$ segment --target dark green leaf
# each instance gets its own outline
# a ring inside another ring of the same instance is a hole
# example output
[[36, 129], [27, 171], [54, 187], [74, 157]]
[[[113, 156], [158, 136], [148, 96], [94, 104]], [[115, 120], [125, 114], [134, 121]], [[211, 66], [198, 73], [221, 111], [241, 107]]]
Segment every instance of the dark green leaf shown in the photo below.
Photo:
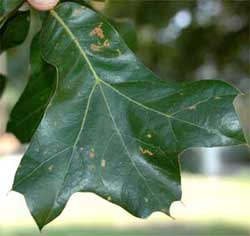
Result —
[[17, 46], [22, 43], [26, 38], [28, 34], [29, 30], [30, 20], [30, 13], [31, 12], [28, 11], [24, 12], [19, 12], [11, 18], [7, 20], [7, 21], [4, 25], [0, 30], [0, 53], [3, 51], [13, 47]]
[[17, 9], [23, 4], [24, 0], [0, 0], [0, 22], [2, 22], [2, 20], [8, 16], [11, 12], [16, 10]]
[[[50, 66], [44, 62], [42, 62], [42, 58], [39, 58], [39, 64], [33, 59], [39, 56], [39, 47], [37, 43], [33, 43], [34, 45], [33, 54], [38, 54], [31, 57], [31, 61], [35, 61], [34, 63], [41, 66], [37, 77], [35, 74], [36, 79], [31, 79], [27, 87], [22, 96], [16, 105], [11, 114], [10, 122], [9, 122], [7, 130], [13, 133], [18, 137], [20, 141], [24, 143], [29, 142], [33, 134], [39, 123], [49, 99], [48, 93], [47, 95], [46, 93], [42, 100], [40, 97], [36, 96], [36, 100], [29, 100], [33, 93], [38, 93], [41, 88], [42, 90], [44, 86], [46, 91], [51, 94], [55, 86], [50, 77], [53, 77], [53, 75], [49, 76], [46, 75], [47, 71], [44, 74], [43, 71], [47, 65], [50, 71], [51, 70]], [[135, 50], [137, 43], [137, 39], [135, 29], [133, 24], [130, 20], [124, 19], [112, 19], [112, 23], [116, 28], [130, 49]], [[38, 37], [34, 40], [37, 41]], [[30, 112], [32, 114], [30, 117]], [[44, 80], [44, 76], [46, 77]], [[44, 104], [41, 103], [44, 102]]]
[[46, 107], [55, 89], [56, 75], [55, 68], [43, 61], [40, 53], [39, 42], [40, 37], [37, 35], [34, 39], [32, 44], [31, 51], [31, 64], [32, 74], [30, 79], [21, 97], [11, 113], [10, 120], [7, 127], [8, 132], [12, 132], [18, 137], [20, 141], [25, 142], [29, 142], [36, 129], [39, 124], [44, 113]]
[[183, 150], [192, 147], [205, 147], [237, 145], [245, 142], [232, 102], [238, 93], [236, 89], [221, 81], [201, 81], [183, 85], [179, 85], [160, 80], [141, 63], [137, 60], [111, 25], [93, 11], [74, 3], [60, 4], [44, 24], [41, 35], [42, 51], [43, 58], [57, 68], [57, 84], [55, 92], [47, 107], [46, 111], [16, 174], [13, 189], [23, 194], [30, 210], [40, 229], [60, 214], [73, 193], [81, 191], [93, 192], [112, 202], [121, 206], [135, 216], [146, 217], [156, 210], [168, 214], [171, 203], [181, 198], [180, 175], [178, 156]]
[[234, 103], [235, 109], [239, 117], [244, 133], [249, 145], [250, 145], [250, 94], [243, 94], [239, 95], [235, 98]]
[[6, 82], [6, 77], [1, 74], [0, 75], [0, 99], [2, 95], [5, 88]]

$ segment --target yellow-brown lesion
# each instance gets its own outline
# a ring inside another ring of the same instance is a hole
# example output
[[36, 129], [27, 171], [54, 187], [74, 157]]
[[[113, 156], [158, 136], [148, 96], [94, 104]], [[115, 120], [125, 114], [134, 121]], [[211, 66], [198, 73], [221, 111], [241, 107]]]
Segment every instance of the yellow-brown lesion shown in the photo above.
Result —
[[95, 151], [92, 147], [91, 150], [89, 152], [89, 156], [92, 160], [95, 156]]
[[92, 43], [90, 46], [90, 49], [95, 52], [100, 52], [102, 47], [101, 45]]
[[106, 160], [102, 159], [101, 162], [101, 167], [104, 168], [106, 167]]
[[103, 24], [102, 22], [92, 30], [89, 35], [92, 37], [96, 36], [98, 38], [98, 42], [96, 43], [91, 43], [90, 48], [93, 52], [100, 52], [103, 50], [101, 49], [110, 48], [111, 44], [109, 39], [105, 38], [104, 30], [102, 28]]
[[153, 154], [150, 150], [142, 148], [143, 147], [139, 147], [140, 151], [143, 155], [154, 156], [154, 152]]
[[102, 39], [106, 36], [104, 36], [104, 32], [102, 28], [103, 23], [102, 22], [97, 26], [90, 32], [90, 36], [93, 36], [91, 37], [96, 36], [101, 39]]

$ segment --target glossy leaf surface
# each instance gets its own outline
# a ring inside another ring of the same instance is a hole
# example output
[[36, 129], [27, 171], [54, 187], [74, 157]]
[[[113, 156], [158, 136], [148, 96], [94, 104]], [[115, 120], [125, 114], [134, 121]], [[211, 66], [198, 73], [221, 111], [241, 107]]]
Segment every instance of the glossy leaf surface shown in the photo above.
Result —
[[24, 12], [20, 12], [16, 13], [13, 17], [7, 20], [4, 25], [0, 30], [0, 53], [10, 48], [15, 47], [22, 43], [26, 38], [28, 34], [29, 30], [30, 20], [30, 13], [31, 12], [28, 11]]
[[34, 39], [31, 48], [31, 64], [32, 74], [25, 89], [17, 103], [12, 111], [9, 122], [7, 128], [8, 132], [14, 133], [20, 141], [24, 142], [29, 142], [36, 129], [39, 124], [50, 99], [52, 96], [55, 89], [56, 75], [55, 68], [43, 61], [40, 52], [40, 38], [38, 34]]
[[24, 1], [25, 0], [0, 0], [0, 22], [5, 19], [8, 15], [9, 14], [13, 11], [17, 9], [17, 8], [21, 6]]
[[192, 147], [204, 147], [237, 145], [245, 142], [232, 102], [238, 93], [236, 89], [221, 81], [203, 81], [182, 85], [174, 84], [160, 80], [138, 60], [128, 48], [113, 27], [95, 12], [75, 3], [62, 3], [50, 15], [44, 24], [41, 34], [42, 54], [45, 60], [57, 68], [57, 83], [53, 98], [49, 102], [46, 111], [16, 174], [13, 189], [23, 194], [31, 212], [40, 229], [59, 215], [62, 211], [71, 195], [77, 191], [92, 192], [122, 207], [137, 217], [146, 217], [156, 210], [168, 214], [171, 203], [181, 198], [180, 175], [178, 156], [183, 150]]

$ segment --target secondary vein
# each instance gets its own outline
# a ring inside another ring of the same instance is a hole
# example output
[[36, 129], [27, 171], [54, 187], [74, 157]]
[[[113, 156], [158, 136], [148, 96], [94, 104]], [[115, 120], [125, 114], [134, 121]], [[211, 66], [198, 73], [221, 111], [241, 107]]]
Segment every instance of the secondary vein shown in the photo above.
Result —
[[53, 17], [58, 21], [65, 30], [76, 46], [79, 50], [81, 54], [86, 61], [88, 66], [94, 77], [97, 83], [102, 83], [108, 87], [112, 89], [112, 90], [131, 102], [147, 110], [151, 111], [167, 118], [170, 119], [170, 118], [177, 121], [196, 127], [200, 129], [206, 130], [206, 131], [215, 133], [217, 135], [221, 135], [216, 132], [207, 128], [208, 127], [203, 127], [185, 120], [176, 117], [169, 114], [164, 113], [149, 107], [148, 107], [141, 103], [133, 99], [122, 93], [111, 85], [105, 81], [100, 78], [97, 74], [95, 70], [86, 53], [80, 44], [78, 40], [72, 32], [68, 26], [57, 13], [53, 10], [49, 11]]

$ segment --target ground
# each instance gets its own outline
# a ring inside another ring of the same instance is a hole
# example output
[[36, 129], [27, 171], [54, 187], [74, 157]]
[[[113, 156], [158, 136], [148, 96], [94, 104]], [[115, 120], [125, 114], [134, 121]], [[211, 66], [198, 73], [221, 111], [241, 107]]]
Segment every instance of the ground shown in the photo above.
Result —
[[[172, 204], [171, 210], [174, 220], [161, 213], [155, 213], [146, 220], [138, 219], [132, 216], [122, 209], [90, 193], [78, 193], [72, 196], [63, 214], [43, 230], [43, 234], [47, 236], [110, 236], [114, 235], [121, 236], [192, 236], [209, 236], [213, 235], [238, 236], [248, 236], [250, 231], [250, 206], [249, 202], [250, 196], [250, 192], [249, 173], [244, 173], [237, 176], [225, 177], [211, 177], [187, 174], [184, 173], [182, 177], [183, 187], [183, 195], [182, 202]], [[9, 192], [14, 174], [21, 157], [20, 155], [16, 155], [0, 158], [0, 236], [36, 236], [40, 235], [31, 216], [28, 211], [23, 198], [20, 194], [13, 192]]]

